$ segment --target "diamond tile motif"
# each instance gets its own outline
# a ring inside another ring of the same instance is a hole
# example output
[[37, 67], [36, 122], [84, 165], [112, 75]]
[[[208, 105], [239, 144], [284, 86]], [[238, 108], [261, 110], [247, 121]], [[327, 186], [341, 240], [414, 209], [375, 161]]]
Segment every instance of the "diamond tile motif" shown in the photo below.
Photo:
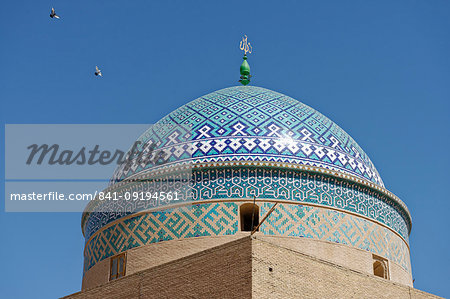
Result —
[[[149, 152], [152, 145], [167, 154], [168, 163], [161, 165], [132, 163], [131, 167], [121, 165], [114, 173], [109, 187], [119, 194], [147, 190], [158, 190], [151, 180], [122, 182], [126, 177], [143, 175], [150, 170], [158, 170], [163, 178], [173, 183], [182, 179], [170, 170], [195, 165], [189, 172], [189, 189], [180, 193], [180, 202], [187, 205], [174, 207], [165, 201], [113, 201], [115, 213], [100, 212], [108, 204], [108, 200], [100, 204], [82, 220], [86, 240], [84, 270], [88, 270], [99, 261], [132, 248], [163, 241], [204, 236], [232, 235], [238, 232], [238, 206], [241, 199], [259, 198], [261, 218], [277, 200], [281, 202], [259, 230], [266, 235], [302, 237], [339, 243], [375, 253], [396, 262], [405, 270], [410, 271], [408, 240], [411, 223], [407, 208], [391, 194], [382, 190], [378, 186], [384, 187], [382, 180], [372, 162], [362, 149], [347, 133], [325, 116], [296, 100], [276, 92], [253, 86], [225, 88], [203, 96], [179, 108], [157, 122], [138, 139], [143, 145], [143, 150]], [[310, 166], [319, 167], [322, 172], [305, 169]], [[178, 187], [174, 184], [167, 187], [175, 192]], [[369, 184], [358, 183], [361, 178]], [[344, 175], [338, 179], [334, 173]], [[358, 177], [351, 180], [346, 175]]]
[[[221, 157], [231, 154], [236, 154], [236, 143], [228, 143], [235, 146], [224, 147], [215, 139], [226, 139], [232, 136], [247, 136], [252, 142], [270, 138], [273, 144], [277, 144], [277, 140], [288, 137], [293, 140], [293, 148], [302, 148], [307, 151], [290, 151], [283, 147], [262, 147], [258, 144], [266, 145], [267, 141], [259, 143], [255, 146], [250, 148], [246, 147], [239, 148], [239, 152], [242, 156], [233, 155], [230, 159], [237, 160], [246, 159], [249, 154], [254, 160], [264, 160], [266, 155], [288, 158], [293, 163], [318, 166], [325, 165], [332, 169], [361, 177], [383, 186], [383, 182], [370, 159], [353, 139], [337, 125], [320, 113], [302, 103], [283, 95], [263, 88], [251, 86], [240, 86], [219, 90], [197, 99], [181, 107], [159, 121], [138, 139], [144, 143], [150, 140], [159, 144], [158, 148], [168, 153], [175, 152], [171, 147], [177, 147], [175, 138], [180, 138], [177, 142], [184, 143], [186, 134], [190, 135], [194, 148], [193, 154], [187, 153], [183, 155], [177, 151], [168, 158], [170, 162], [197, 162], [200, 158], [204, 161], [209, 159], [213, 162], [217, 156]], [[155, 165], [141, 165], [127, 170], [118, 168], [113, 175], [112, 182], [119, 181]], [[338, 156], [340, 160], [332, 159], [323, 153], [333, 150], [332, 156]], [[198, 139], [208, 139], [209, 144], [194, 142]], [[172, 133], [177, 129], [177, 136]]]

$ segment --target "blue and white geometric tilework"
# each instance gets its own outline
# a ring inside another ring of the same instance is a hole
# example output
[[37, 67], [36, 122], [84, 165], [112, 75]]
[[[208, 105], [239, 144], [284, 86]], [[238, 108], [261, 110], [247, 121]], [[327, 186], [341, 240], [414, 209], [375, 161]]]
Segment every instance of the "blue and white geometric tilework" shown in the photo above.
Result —
[[[259, 87], [249, 86], [241, 86], [222, 89], [199, 98], [177, 109], [159, 121], [140, 137], [139, 141], [148, 146], [152, 145], [168, 154], [166, 166], [175, 163], [190, 163], [220, 161], [274, 161], [316, 166], [351, 174], [366, 179], [383, 187], [383, 182], [370, 159], [355, 141], [341, 128], [325, 116], [308, 106], [285, 95]], [[112, 176], [111, 184], [117, 182], [154, 166], [136, 163], [130, 168], [119, 167]]]
[[[238, 204], [234, 202], [220, 202], [199, 204], [188, 207], [180, 207], [136, 215], [118, 222], [100, 231], [89, 240], [84, 251], [84, 273], [101, 260], [133, 248], [157, 242], [205, 236], [219, 236], [236, 234], [238, 230]], [[407, 271], [410, 271], [409, 249], [406, 243], [397, 235], [391, 231], [373, 222], [345, 213], [324, 208], [282, 203], [278, 205], [274, 211], [260, 227], [260, 232], [266, 235], [272, 235], [302, 237], [344, 244], [356, 248], [363, 249], [385, 257], [397, 263]], [[265, 203], [261, 204], [260, 216], [265, 215], [273, 203]]]
[[[382, 223], [399, 233], [407, 242], [410, 224], [408, 215], [397, 203], [389, 197], [373, 190], [367, 188], [363, 188], [358, 184], [321, 174], [287, 169], [255, 167], [215, 167], [195, 170], [192, 175], [193, 183], [187, 195], [183, 196], [183, 201], [191, 201], [200, 202], [204, 200], [249, 199], [255, 197], [259, 199], [269, 199], [301, 202], [331, 207], [355, 213]], [[126, 205], [121, 210], [130, 212], [126, 213], [92, 213], [85, 224], [84, 230], [86, 240], [94, 233], [107, 224], [123, 216], [156, 207], [150, 202], [144, 202], [114, 201], [116, 205], [122, 204]], [[126, 191], [134, 190], [126, 184]], [[119, 188], [115, 192], [122, 192]], [[135, 184], [146, 184], [147, 182]]]
[[[263, 216], [274, 203], [269, 201], [281, 201], [277, 207], [260, 229], [263, 234], [303, 237], [340, 243], [375, 253], [393, 260], [406, 270], [410, 272], [408, 239], [411, 223], [409, 213], [395, 198], [359, 183], [330, 175], [294, 168], [285, 168], [279, 163], [262, 163], [258, 166], [243, 163], [234, 165], [209, 165], [189, 169], [189, 189], [179, 193], [180, 202], [187, 205], [176, 207], [164, 202], [114, 201], [116, 213], [100, 213], [101, 205], [92, 205], [93, 209], [84, 215], [82, 223], [86, 241], [84, 272], [100, 261], [128, 249], [156, 242], [202, 236], [232, 235], [238, 231], [238, 200], [255, 198], [263, 202], [259, 214]], [[143, 164], [121, 165], [115, 171], [110, 183], [110, 189], [119, 193], [154, 189], [151, 179], [123, 182], [127, 177], [139, 178], [150, 171], [159, 169], [169, 181], [177, 181], [172, 166], [180, 166], [211, 162], [255, 161], [278, 162], [319, 167], [358, 177], [384, 187], [382, 180], [370, 159], [353, 139], [336, 124], [315, 110], [287, 96], [262, 88], [250, 86], [242, 86], [223, 89], [206, 95], [183, 106], [163, 118], [149, 129], [138, 139], [143, 145], [137, 150], [146, 150], [153, 146], [165, 152], [167, 162], [161, 165]]]

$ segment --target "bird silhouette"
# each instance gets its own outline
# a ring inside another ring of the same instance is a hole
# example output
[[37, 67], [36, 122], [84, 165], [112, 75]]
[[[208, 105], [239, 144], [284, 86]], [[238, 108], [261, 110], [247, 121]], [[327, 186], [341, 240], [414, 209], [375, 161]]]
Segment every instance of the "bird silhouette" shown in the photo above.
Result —
[[55, 18], [59, 19], [61, 17], [57, 15], [56, 16], [55, 9], [52, 7], [50, 15], [51, 18]]
[[96, 66], [95, 76], [102, 76], [101, 70], [97, 67], [99, 66]]

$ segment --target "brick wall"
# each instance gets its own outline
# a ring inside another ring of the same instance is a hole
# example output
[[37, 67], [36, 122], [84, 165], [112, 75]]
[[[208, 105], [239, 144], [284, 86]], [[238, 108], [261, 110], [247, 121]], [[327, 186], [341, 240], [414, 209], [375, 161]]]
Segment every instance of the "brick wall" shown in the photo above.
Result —
[[72, 299], [109, 298], [251, 298], [251, 243], [247, 237], [210, 249], [206, 250], [184, 258], [148, 269], [83, 292], [77, 293], [63, 298]]
[[[348, 268], [364, 274], [373, 274], [373, 256], [371, 252], [353, 247], [343, 244], [307, 238], [276, 236], [268, 236], [256, 233], [257, 238], [298, 252]], [[390, 280], [402, 284], [409, 286], [413, 286], [411, 274], [393, 261], [389, 259]]]
[[395, 283], [369, 274], [365, 274], [325, 261], [298, 252], [257, 238], [252, 243], [252, 266], [253, 270], [252, 283], [252, 298], [372, 298], [376, 299], [385, 298], [440, 298], [433, 295], [419, 291], [404, 285]]
[[[243, 232], [239, 232], [235, 235], [227, 236], [217, 236], [201, 237], [167, 241], [151, 244], [145, 246], [137, 247], [127, 251], [127, 265], [126, 276], [164, 263], [165, 263], [217, 246], [221, 245], [248, 235], [248, 233]], [[337, 243], [306, 238], [279, 236], [266, 236], [256, 232], [257, 237], [290, 249], [301, 252], [362, 273], [369, 274], [373, 273], [372, 262], [372, 253], [346, 245]], [[109, 273], [110, 259], [108, 258], [98, 263], [85, 273], [82, 284], [82, 290], [89, 289], [107, 283], [109, 279]], [[412, 278], [410, 273], [392, 261], [389, 261], [390, 277], [391, 280], [405, 285], [412, 286]]]
[[247, 233], [245, 237], [145, 270], [105, 284], [101, 286], [65, 297], [67, 299], [117, 298], [265, 298], [382, 298], [435, 299], [439, 297], [414, 289], [410, 287], [347, 268], [329, 261], [323, 260], [276, 243], [273, 239], [261, 238], [257, 236], [251, 239]]
[[[130, 275], [137, 272], [166, 263], [221, 245], [248, 235], [248, 233], [239, 233], [235, 235], [227, 236], [217, 236], [201, 237], [167, 241], [156, 243], [134, 248], [127, 251], [126, 275]], [[82, 283], [82, 290], [89, 289], [109, 282], [110, 262], [110, 258], [101, 261], [85, 273]]]

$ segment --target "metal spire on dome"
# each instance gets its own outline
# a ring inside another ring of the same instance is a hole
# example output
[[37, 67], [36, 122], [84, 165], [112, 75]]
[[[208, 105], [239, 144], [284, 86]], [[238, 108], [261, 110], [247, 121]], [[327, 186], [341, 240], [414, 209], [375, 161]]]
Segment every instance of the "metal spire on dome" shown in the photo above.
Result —
[[245, 34], [244, 36], [240, 42], [240, 49], [245, 52], [244, 53], [243, 61], [240, 67], [240, 74], [241, 74], [239, 82], [244, 86], [249, 84], [250, 82], [251, 75], [250, 74], [250, 67], [247, 61], [247, 53], [252, 53], [252, 48], [251, 44], [247, 41], [247, 37]]

